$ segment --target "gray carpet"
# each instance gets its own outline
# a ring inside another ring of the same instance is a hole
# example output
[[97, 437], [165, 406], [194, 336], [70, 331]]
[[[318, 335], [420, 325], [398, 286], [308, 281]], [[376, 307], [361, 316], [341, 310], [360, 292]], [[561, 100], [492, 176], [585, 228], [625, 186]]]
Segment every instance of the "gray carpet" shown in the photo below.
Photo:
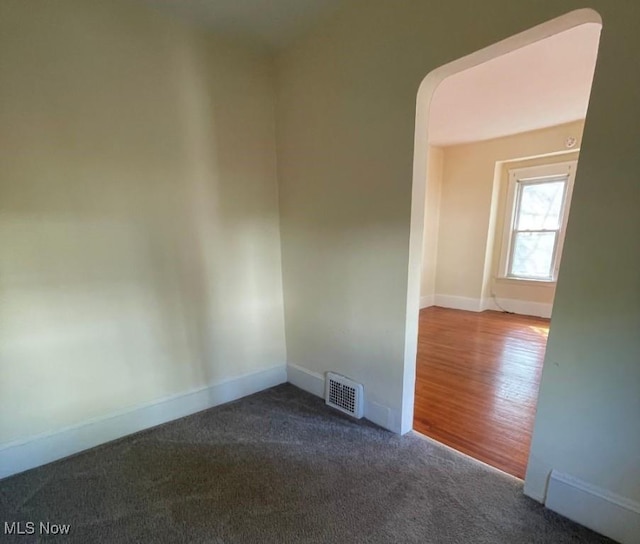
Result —
[[[325, 407], [322, 401], [289, 385], [285, 385], [122, 439], [78, 455], [0, 481], [0, 525], [6, 521], [44, 521], [71, 524], [70, 536], [50, 537], [50, 541], [88, 543], [161, 542], [220, 543], [488, 543], [601, 543], [610, 541], [564, 519], [523, 496], [520, 482], [414, 434], [399, 437], [366, 422], [355, 422]], [[0, 541], [24, 543], [47, 539], [40, 536], [4, 536], [0, 527]]]

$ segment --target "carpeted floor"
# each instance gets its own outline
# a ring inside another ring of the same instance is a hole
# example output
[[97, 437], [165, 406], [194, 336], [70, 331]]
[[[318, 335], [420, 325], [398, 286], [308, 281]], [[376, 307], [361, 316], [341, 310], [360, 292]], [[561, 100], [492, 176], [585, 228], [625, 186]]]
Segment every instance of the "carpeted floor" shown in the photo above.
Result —
[[[70, 536], [50, 537], [51, 541], [87, 543], [162, 542], [221, 543], [487, 543], [601, 543], [610, 541], [558, 516], [522, 495], [522, 483], [412, 433], [402, 438], [365, 422], [355, 422], [325, 407], [324, 402], [289, 385], [284, 385], [120, 440], [58, 462], [0, 481], [0, 525], [7, 521], [42, 521], [71, 524]], [[6, 536], [0, 526], [0, 542], [34, 542], [42, 536]]]

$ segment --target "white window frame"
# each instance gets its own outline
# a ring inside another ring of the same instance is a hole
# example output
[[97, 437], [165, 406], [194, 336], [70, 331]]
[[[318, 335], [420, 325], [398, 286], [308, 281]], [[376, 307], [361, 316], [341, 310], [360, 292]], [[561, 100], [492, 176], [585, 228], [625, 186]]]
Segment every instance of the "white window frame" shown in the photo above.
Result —
[[[577, 160], [508, 170], [508, 187], [499, 274], [500, 279], [547, 284], [556, 283], [563, 247], [577, 165]], [[552, 258], [552, 275], [548, 278], [536, 278], [513, 275], [510, 271], [514, 248], [513, 242], [516, 232], [516, 221], [521, 193], [520, 187], [536, 183], [547, 182], [560, 179], [566, 180], [561, 211], [560, 224]]]

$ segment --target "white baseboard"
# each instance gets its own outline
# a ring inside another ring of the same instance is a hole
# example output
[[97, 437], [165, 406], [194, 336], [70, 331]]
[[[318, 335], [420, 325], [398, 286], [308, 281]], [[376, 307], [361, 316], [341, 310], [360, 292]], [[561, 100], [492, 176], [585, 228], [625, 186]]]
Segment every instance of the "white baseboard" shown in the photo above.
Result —
[[430, 307], [435, 305], [435, 295], [427, 295], [425, 296], [421, 296], [420, 301], [420, 309]]
[[289, 363], [287, 366], [287, 381], [295, 386], [316, 396], [324, 398], [325, 392], [325, 379], [324, 375], [311, 371], [295, 364]]
[[554, 470], [550, 475], [545, 505], [550, 509], [574, 521], [623, 544], [637, 544], [640, 533], [640, 503], [610, 492]]
[[511, 312], [522, 315], [534, 316], [546, 318], [550, 318], [552, 311], [552, 304], [544, 303], [540, 303], [522, 300], [498, 298], [497, 302], [491, 298], [484, 299], [483, 305], [483, 309], [501, 311], [505, 310]]
[[[524, 300], [508, 299], [499, 298], [497, 303], [491, 298], [483, 299], [450, 295], [442, 295], [436, 294], [432, 305], [447, 308], [478, 312], [486, 310], [505, 311], [512, 312], [521, 315], [537, 316], [547, 318], [551, 317], [552, 304], [539, 303]], [[421, 300], [421, 308], [426, 307], [422, 305], [422, 297]]]
[[68, 456], [133, 433], [171, 421], [260, 391], [283, 383], [287, 381], [286, 367], [281, 365], [271, 368], [223, 381], [194, 390], [135, 407], [124, 411], [91, 420], [56, 431], [39, 435], [0, 446], [0, 479]]
[[434, 300], [436, 306], [447, 308], [478, 312], [483, 311], [482, 302], [480, 299], [450, 295], [446, 295], [436, 294]]
[[[322, 398], [325, 396], [325, 375], [311, 371], [295, 364], [289, 363], [287, 366], [287, 372], [288, 382], [303, 390]], [[364, 418], [386, 429], [398, 434], [401, 434], [401, 418], [399, 413], [369, 398], [365, 387]]]

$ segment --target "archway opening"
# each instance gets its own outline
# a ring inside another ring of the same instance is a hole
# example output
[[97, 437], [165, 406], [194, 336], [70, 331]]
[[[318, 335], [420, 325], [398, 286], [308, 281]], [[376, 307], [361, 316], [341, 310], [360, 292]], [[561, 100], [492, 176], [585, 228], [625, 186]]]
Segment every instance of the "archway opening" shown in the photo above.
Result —
[[[418, 92], [415, 136], [402, 431], [414, 429], [519, 477], [524, 477], [553, 294], [560, 263], [564, 233], [602, 22], [596, 11], [587, 9], [571, 12], [441, 67], [426, 76]], [[488, 329], [493, 325], [515, 327], [516, 334]], [[529, 350], [530, 360], [524, 365], [522, 354]], [[503, 445], [495, 437], [509, 436]]]

